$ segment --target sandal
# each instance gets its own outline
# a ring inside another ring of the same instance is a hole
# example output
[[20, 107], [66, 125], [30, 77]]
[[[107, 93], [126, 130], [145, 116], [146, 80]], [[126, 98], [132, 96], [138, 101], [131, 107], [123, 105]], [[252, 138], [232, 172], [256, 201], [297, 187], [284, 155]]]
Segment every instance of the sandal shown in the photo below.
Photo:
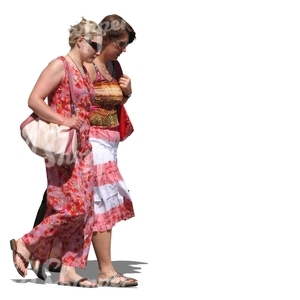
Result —
[[29, 261], [30, 260], [26, 260], [24, 256], [20, 253], [17, 250], [17, 246], [16, 241], [17, 240], [13, 239], [11, 240], [10, 241], [10, 245], [11, 249], [13, 252], [13, 260], [15, 267], [19, 274], [23, 277], [25, 277], [25, 273], [22, 271], [20, 269], [17, 265], [16, 260], [16, 256], [18, 255], [22, 261], [26, 269], [28, 267]]
[[90, 280], [86, 278], [82, 278], [77, 281], [73, 282], [65, 283], [58, 282], [57, 284], [59, 285], [68, 286], [76, 287], [91, 288], [96, 288], [99, 286], [97, 285], [85, 285], [81, 283], [84, 281], [88, 281]]
[[[105, 280], [101, 281], [98, 280], [98, 284], [101, 286], [120, 287], [130, 287], [139, 285], [137, 280], [133, 278], [127, 277], [120, 273], [116, 273], [116, 274], [112, 276]], [[119, 277], [123, 277], [123, 279], [118, 282], [112, 282], [112, 280]]]

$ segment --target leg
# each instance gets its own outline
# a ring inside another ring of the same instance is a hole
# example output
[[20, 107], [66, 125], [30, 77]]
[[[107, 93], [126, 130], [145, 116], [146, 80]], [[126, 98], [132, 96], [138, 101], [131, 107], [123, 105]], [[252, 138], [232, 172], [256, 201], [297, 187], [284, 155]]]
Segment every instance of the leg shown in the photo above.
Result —
[[59, 276], [59, 284], [66, 285], [72, 285], [88, 287], [96, 287], [98, 282], [92, 282], [76, 273], [75, 268], [85, 268], [87, 264], [89, 250], [92, 240], [94, 217], [93, 194], [93, 185], [94, 187], [93, 172], [91, 166], [93, 166], [93, 159], [92, 152], [81, 160], [78, 167], [72, 170], [72, 178], [67, 181], [65, 189], [71, 191], [69, 203], [73, 205], [67, 205], [62, 201], [58, 201], [61, 190], [56, 187], [55, 182], [55, 177], [51, 178], [54, 184], [48, 187], [48, 203], [54, 210], [58, 210], [61, 205], [64, 207], [64, 216], [68, 215], [67, 222], [72, 226], [72, 230], [61, 234], [59, 238], [61, 242], [62, 255], [61, 259], [62, 263], [61, 270]]
[[111, 258], [111, 247], [112, 229], [102, 232], [94, 232], [92, 241], [94, 250], [97, 258], [99, 270], [98, 279], [98, 284], [104, 286], [104, 285], [109, 286], [124, 286], [122, 287], [130, 286], [134, 286], [138, 285], [137, 280], [125, 276], [116, 272], [112, 263]]
[[[97, 282], [93, 282], [86, 278], [82, 278], [76, 271], [74, 266], [68, 265], [74, 260], [72, 255], [65, 254], [62, 258], [62, 264], [60, 269], [58, 285], [67, 285], [85, 287], [93, 288], [98, 286]], [[83, 249], [83, 252], [86, 252], [86, 258], [88, 255], [89, 245], [91, 242], [91, 235], [90, 238], [85, 241], [83, 245], [78, 244], [78, 247]], [[93, 210], [87, 219], [89, 220], [87, 223], [92, 230], [93, 222]], [[80, 229], [76, 231], [83, 232], [87, 236], [87, 228]], [[75, 240], [80, 240], [80, 235], [78, 236], [73, 232], [72, 237], [74, 236]], [[67, 253], [68, 245], [64, 245], [64, 241], [62, 244], [63, 249], [65, 247]], [[66, 235], [65, 239], [69, 238]], [[70, 236], [69, 239], [70, 241]]]
[[98, 285], [117, 286], [122, 286], [137, 285], [137, 281], [127, 278], [121, 274], [117, 273], [111, 261], [111, 249], [112, 229], [115, 224], [123, 220], [126, 220], [134, 216], [132, 203], [128, 189], [119, 171], [117, 164], [117, 156], [116, 156], [118, 144], [111, 141], [118, 141], [119, 135], [118, 131], [103, 129], [100, 130], [93, 127], [90, 128], [90, 140], [93, 148], [94, 162], [94, 174], [95, 178], [94, 195], [95, 220], [93, 230], [92, 244], [97, 258], [99, 268], [98, 281]]
[[[23, 237], [24, 242], [30, 245], [35, 245], [35, 250], [32, 255], [32, 259], [40, 261], [40, 265], [48, 260], [53, 249], [54, 242], [61, 241], [62, 247], [62, 267], [60, 271], [59, 280], [61, 284], [70, 284], [77, 283], [86, 286], [94, 286], [97, 285], [81, 278], [75, 271], [75, 267], [82, 268], [86, 266], [88, 254], [92, 237], [92, 230], [94, 218], [93, 197], [93, 173], [91, 168], [85, 167], [92, 165], [92, 153], [81, 161], [77, 168], [69, 167], [71, 168], [64, 167], [64, 177], [57, 176], [60, 170], [57, 166], [47, 169], [47, 176], [48, 180], [47, 195], [43, 200], [47, 200], [46, 205], [48, 207], [44, 219], [30, 232]], [[66, 197], [65, 190], [69, 190], [76, 191]], [[41, 267], [37, 265], [36, 271], [38, 272]], [[61, 188], [61, 180], [64, 185], [64, 189]], [[78, 183], [77, 177], [83, 179]], [[83, 188], [79, 183], [85, 183]], [[51, 230], [49, 230], [49, 224], [51, 224]], [[39, 218], [37, 216], [35, 224]], [[69, 176], [74, 174], [73, 178]]]
[[[42, 222], [45, 216], [47, 208], [47, 188], [43, 194], [43, 198], [37, 213], [36, 218], [34, 222], [34, 226], [32, 227], [35, 227]], [[37, 276], [39, 278], [43, 280], [46, 280], [46, 274], [43, 267], [43, 263], [42, 263], [38, 260], [30, 259], [30, 261], [31, 267], [33, 271]], [[58, 265], [54, 263], [49, 265], [48, 270], [54, 272], [60, 272], [60, 264]]]
[[[30, 261], [32, 269], [35, 273], [40, 279], [45, 280], [46, 276], [40, 263], [40, 261], [30, 259], [30, 250], [26, 245], [22, 239], [18, 239], [15, 243], [11, 240], [11, 246], [12, 250], [14, 250], [15, 259], [15, 265], [17, 269], [21, 276], [23, 276], [27, 275], [27, 267], [28, 263], [26, 263], [26, 261]], [[34, 222], [34, 226], [32, 227], [35, 227], [43, 221], [46, 212], [47, 206], [47, 190], [45, 190], [42, 201], [39, 208]], [[18, 254], [15, 255], [15, 253], [20, 253]]]
[[101, 233], [99, 232], [94, 232], [93, 235], [92, 242], [95, 253], [97, 258], [100, 275], [99, 273], [99, 280], [101, 277], [101, 273], [104, 273], [110, 271], [115, 272], [111, 259], [111, 243], [112, 229]]

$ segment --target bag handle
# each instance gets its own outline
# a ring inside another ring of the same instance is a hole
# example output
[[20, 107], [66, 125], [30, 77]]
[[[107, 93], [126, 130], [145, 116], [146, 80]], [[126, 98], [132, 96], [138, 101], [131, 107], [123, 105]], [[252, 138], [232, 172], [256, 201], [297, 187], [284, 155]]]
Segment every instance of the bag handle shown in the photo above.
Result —
[[123, 74], [123, 73], [120, 63], [119, 64], [118, 60], [114, 60], [113, 63], [114, 65], [117, 78], [119, 81], [119, 79]]
[[73, 79], [71, 75], [70, 68], [69, 70], [69, 65], [65, 58], [64, 57], [64, 62], [68, 75], [69, 82], [70, 94], [70, 101], [71, 111], [72, 115], [76, 115], [75, 105], [73, 100], [74, 98], [74, 92], [73, 83]]
[[[117, 80], [119, 80], [119, 79], [123, 74], [123, 72], [120, 64], [118, 60], [114, 60], [113, 62], [112, 60], [116, 74]], [[118, 119], [120, 120], [121, 109], [125, 109], [123, 101], [122, 100], [119, 106], [118, 104]]]

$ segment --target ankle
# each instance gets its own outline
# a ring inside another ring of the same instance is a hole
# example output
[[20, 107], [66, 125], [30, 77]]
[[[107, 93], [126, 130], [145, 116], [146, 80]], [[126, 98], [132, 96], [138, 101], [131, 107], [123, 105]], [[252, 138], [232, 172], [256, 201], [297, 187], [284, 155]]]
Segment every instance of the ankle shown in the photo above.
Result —
[[116, 273], [116, 271], [112, 268], [113, 269], [109, 269], [99, 270], [99, 276], [108, 276], [112, 274], [112, 273]]
[[61, 269], [59, 275], [59, 281], [64, 282], [73, 282], [80, 279], [81, 277], [80, 275], [76, 273], [75, 267], [73, 267], [62, 264]]
[[18, 248], [21, 249], [22, 249], [28, 252], [27, 254], [30, 256], [32, 255], [30, 254], [34, 251], [32, 251], [32, 247], [25, 243], [25, 241], [21, 238], [17, 240], [16, 243]]
[[72, 267], [62, 264], [61, 268], [60, 275], [66, 277], [73, 277], [75, 274], [76, 276], [76, 272], [74, 267]]

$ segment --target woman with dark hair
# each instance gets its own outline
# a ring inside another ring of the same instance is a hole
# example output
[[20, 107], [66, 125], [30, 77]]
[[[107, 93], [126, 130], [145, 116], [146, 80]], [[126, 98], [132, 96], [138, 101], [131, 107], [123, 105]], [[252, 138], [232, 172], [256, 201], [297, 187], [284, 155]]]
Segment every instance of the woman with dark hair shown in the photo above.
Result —
[[106, 33], [103, 39], [103, 47], [99, 56], [94, 59], [93, 64], [85, 64], [95, 88], [95, 98], [92, 104], [92, 111], [90, 115], [91, 130], [90, 131], [90, 140], [93, 148], [94, 162], [95, 167], [94, 171], [95, 177], [94, 198], [95, 220], [93, 230], [94, 232], [92, 241], [99, 267], [98, 284], [110, 286], [134, 286], [138, 284], [136, 280], [127, 277], [115, 271], [111, 259], [111, 247], [112, 229], [115, 224], [123, 220], [127, 220], [134, 217], [134, 211], [130, 195], [127, 187], [120, 173], [117, 163], [117, 152], [120, 139], [120, 135], [118, 129], [119, 124], [118, 115], [119, 106], [126, 103], [132, 94], [131, 80], [129, 76], [122, 74], [120, 65], [117, 59], [122, 53], [126, 52], [127, 46], [133, 42], [135, 38], [135, 32], [131, 26], [120, 16], [113, 14], [105, 17], [99, 24]]

